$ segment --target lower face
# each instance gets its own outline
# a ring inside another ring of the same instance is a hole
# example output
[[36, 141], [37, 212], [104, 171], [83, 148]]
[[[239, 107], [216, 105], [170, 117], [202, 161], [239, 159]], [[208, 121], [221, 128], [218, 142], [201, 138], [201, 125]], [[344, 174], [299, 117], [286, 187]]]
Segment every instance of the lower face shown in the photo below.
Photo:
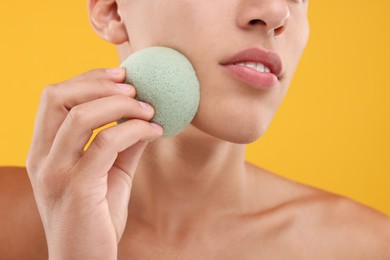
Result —
[[[276, 1], [283, 6], [289, 9], [290, 14], [285, 29], [281, 34], [276, 36], [270, 35], [265, 28], [260, 25], [249, 25], [250, 20], [255, 18], [262, 19], [261, 15], [247, 18], [246, 26], [242, 23], [251, 7], [248, 1], [219, 0], [207, 1], [179, 0], [144, 0], [140, 1], [119, 1], [119, 12], [125, 23], [132, 52], [153, 46], [163, 46], [173, 48], [187, 56], [192, 63], [199, 79], [201, 89], [200, 106], [191, 126], [208, 135], [234, 143], [245, 144], [256, 141], [266, 130], [285, 95], [292, 77], [306, 44], [309, 32], [307, 17], [307, 3], [302, 1], [282, 0], [263, 0], [265, 9], [271, 5], [272, 1]], [[240, 51], [254, 47], [277, 53], [282, 60], [283, 72], [276, 85], [269, 89], [260, 89], [238, 79], [228, 72], [221, 62]]]

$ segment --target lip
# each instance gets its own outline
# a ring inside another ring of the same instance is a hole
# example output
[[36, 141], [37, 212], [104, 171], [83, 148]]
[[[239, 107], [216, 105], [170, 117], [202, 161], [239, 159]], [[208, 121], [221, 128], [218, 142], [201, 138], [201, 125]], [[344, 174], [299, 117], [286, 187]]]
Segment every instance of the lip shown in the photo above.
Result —
[[[225, 68], [238, 79], [245, 82], [258, 88], [267, 89], [276, 86], [278, 83], [282, 74], [282, 63], [280, 58], [277, 54], [273, 52], [269, 52], [258, 48], [251, 48], [239, 52], [235, 54], [231, 57], [224, 61], [220, 63]], [[260, 72], [254, 69], [241, 65], [237, 65], [237, 63], [243, 63], [245, 62], [251, 62], [260, 63], [264, 65], [270, 69], [270, 72]]]

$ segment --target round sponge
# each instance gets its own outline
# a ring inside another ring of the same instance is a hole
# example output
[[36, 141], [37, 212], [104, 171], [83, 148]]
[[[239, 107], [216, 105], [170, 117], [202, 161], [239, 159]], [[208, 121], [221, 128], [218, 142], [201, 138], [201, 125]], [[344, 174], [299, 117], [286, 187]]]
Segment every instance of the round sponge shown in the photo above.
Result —
[[137, 95], [136, 99], [147, 103], [153, 106], [155, 113], [151, 121], [156, 123], [163, 127], [164, 131], [162, 137], [173, 137], [183, 130], [193, 119], [198, 109], [200, 100], [200, 91], [199, 82], [194, 69], [190, 61], [182, 53], [170, 48], [157, 46], [143, 49], [134, 53], [124, 60], [120, 66], [126, 68], [126, 83], [133, 85], [136, 89]]

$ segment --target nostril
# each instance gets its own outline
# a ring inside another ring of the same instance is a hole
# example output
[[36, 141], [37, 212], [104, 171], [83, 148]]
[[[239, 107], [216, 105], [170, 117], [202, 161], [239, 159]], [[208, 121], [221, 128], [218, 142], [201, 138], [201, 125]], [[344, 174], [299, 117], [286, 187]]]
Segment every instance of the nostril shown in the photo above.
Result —
[[[278, 36], [282, 34], [285, 30], [286, 25], [282, 25], [276, 28], [269, 28], [271, 34], [275, 35], [273, 36]], [[267, 28], [267, 24], [264, 20], [258, 19], [253, 19], [251, 20], [250, 20], [249, 24], [253, 26], [253, 25], [257, 25], [266, 26]]]
[[258, 19], [254, 19], [249, 22], [251, 25], [261, 24], [262, 25], [266, 25], [266, 23], [262, 20]]
[[281, 26], [277, 28], [274, 30], [274, 35], [277, 36], [282, 34], [285, 29], [285, 26]]

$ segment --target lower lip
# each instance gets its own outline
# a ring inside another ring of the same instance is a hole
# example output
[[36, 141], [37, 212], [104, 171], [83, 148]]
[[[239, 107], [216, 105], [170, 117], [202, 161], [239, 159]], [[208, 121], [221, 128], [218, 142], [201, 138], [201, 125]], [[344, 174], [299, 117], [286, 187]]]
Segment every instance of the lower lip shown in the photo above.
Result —
[[245, 66], [239, 65], [229, 64], [231, 65], [224, 65], [224, 68], [234, 76], [238, 79], [256, 88], [261, 89], [268, 89], [276, 87], [278, 83], [278, 79], [276, 75], [271, 73], [265, 72], [260, 72], [254, 69]]

